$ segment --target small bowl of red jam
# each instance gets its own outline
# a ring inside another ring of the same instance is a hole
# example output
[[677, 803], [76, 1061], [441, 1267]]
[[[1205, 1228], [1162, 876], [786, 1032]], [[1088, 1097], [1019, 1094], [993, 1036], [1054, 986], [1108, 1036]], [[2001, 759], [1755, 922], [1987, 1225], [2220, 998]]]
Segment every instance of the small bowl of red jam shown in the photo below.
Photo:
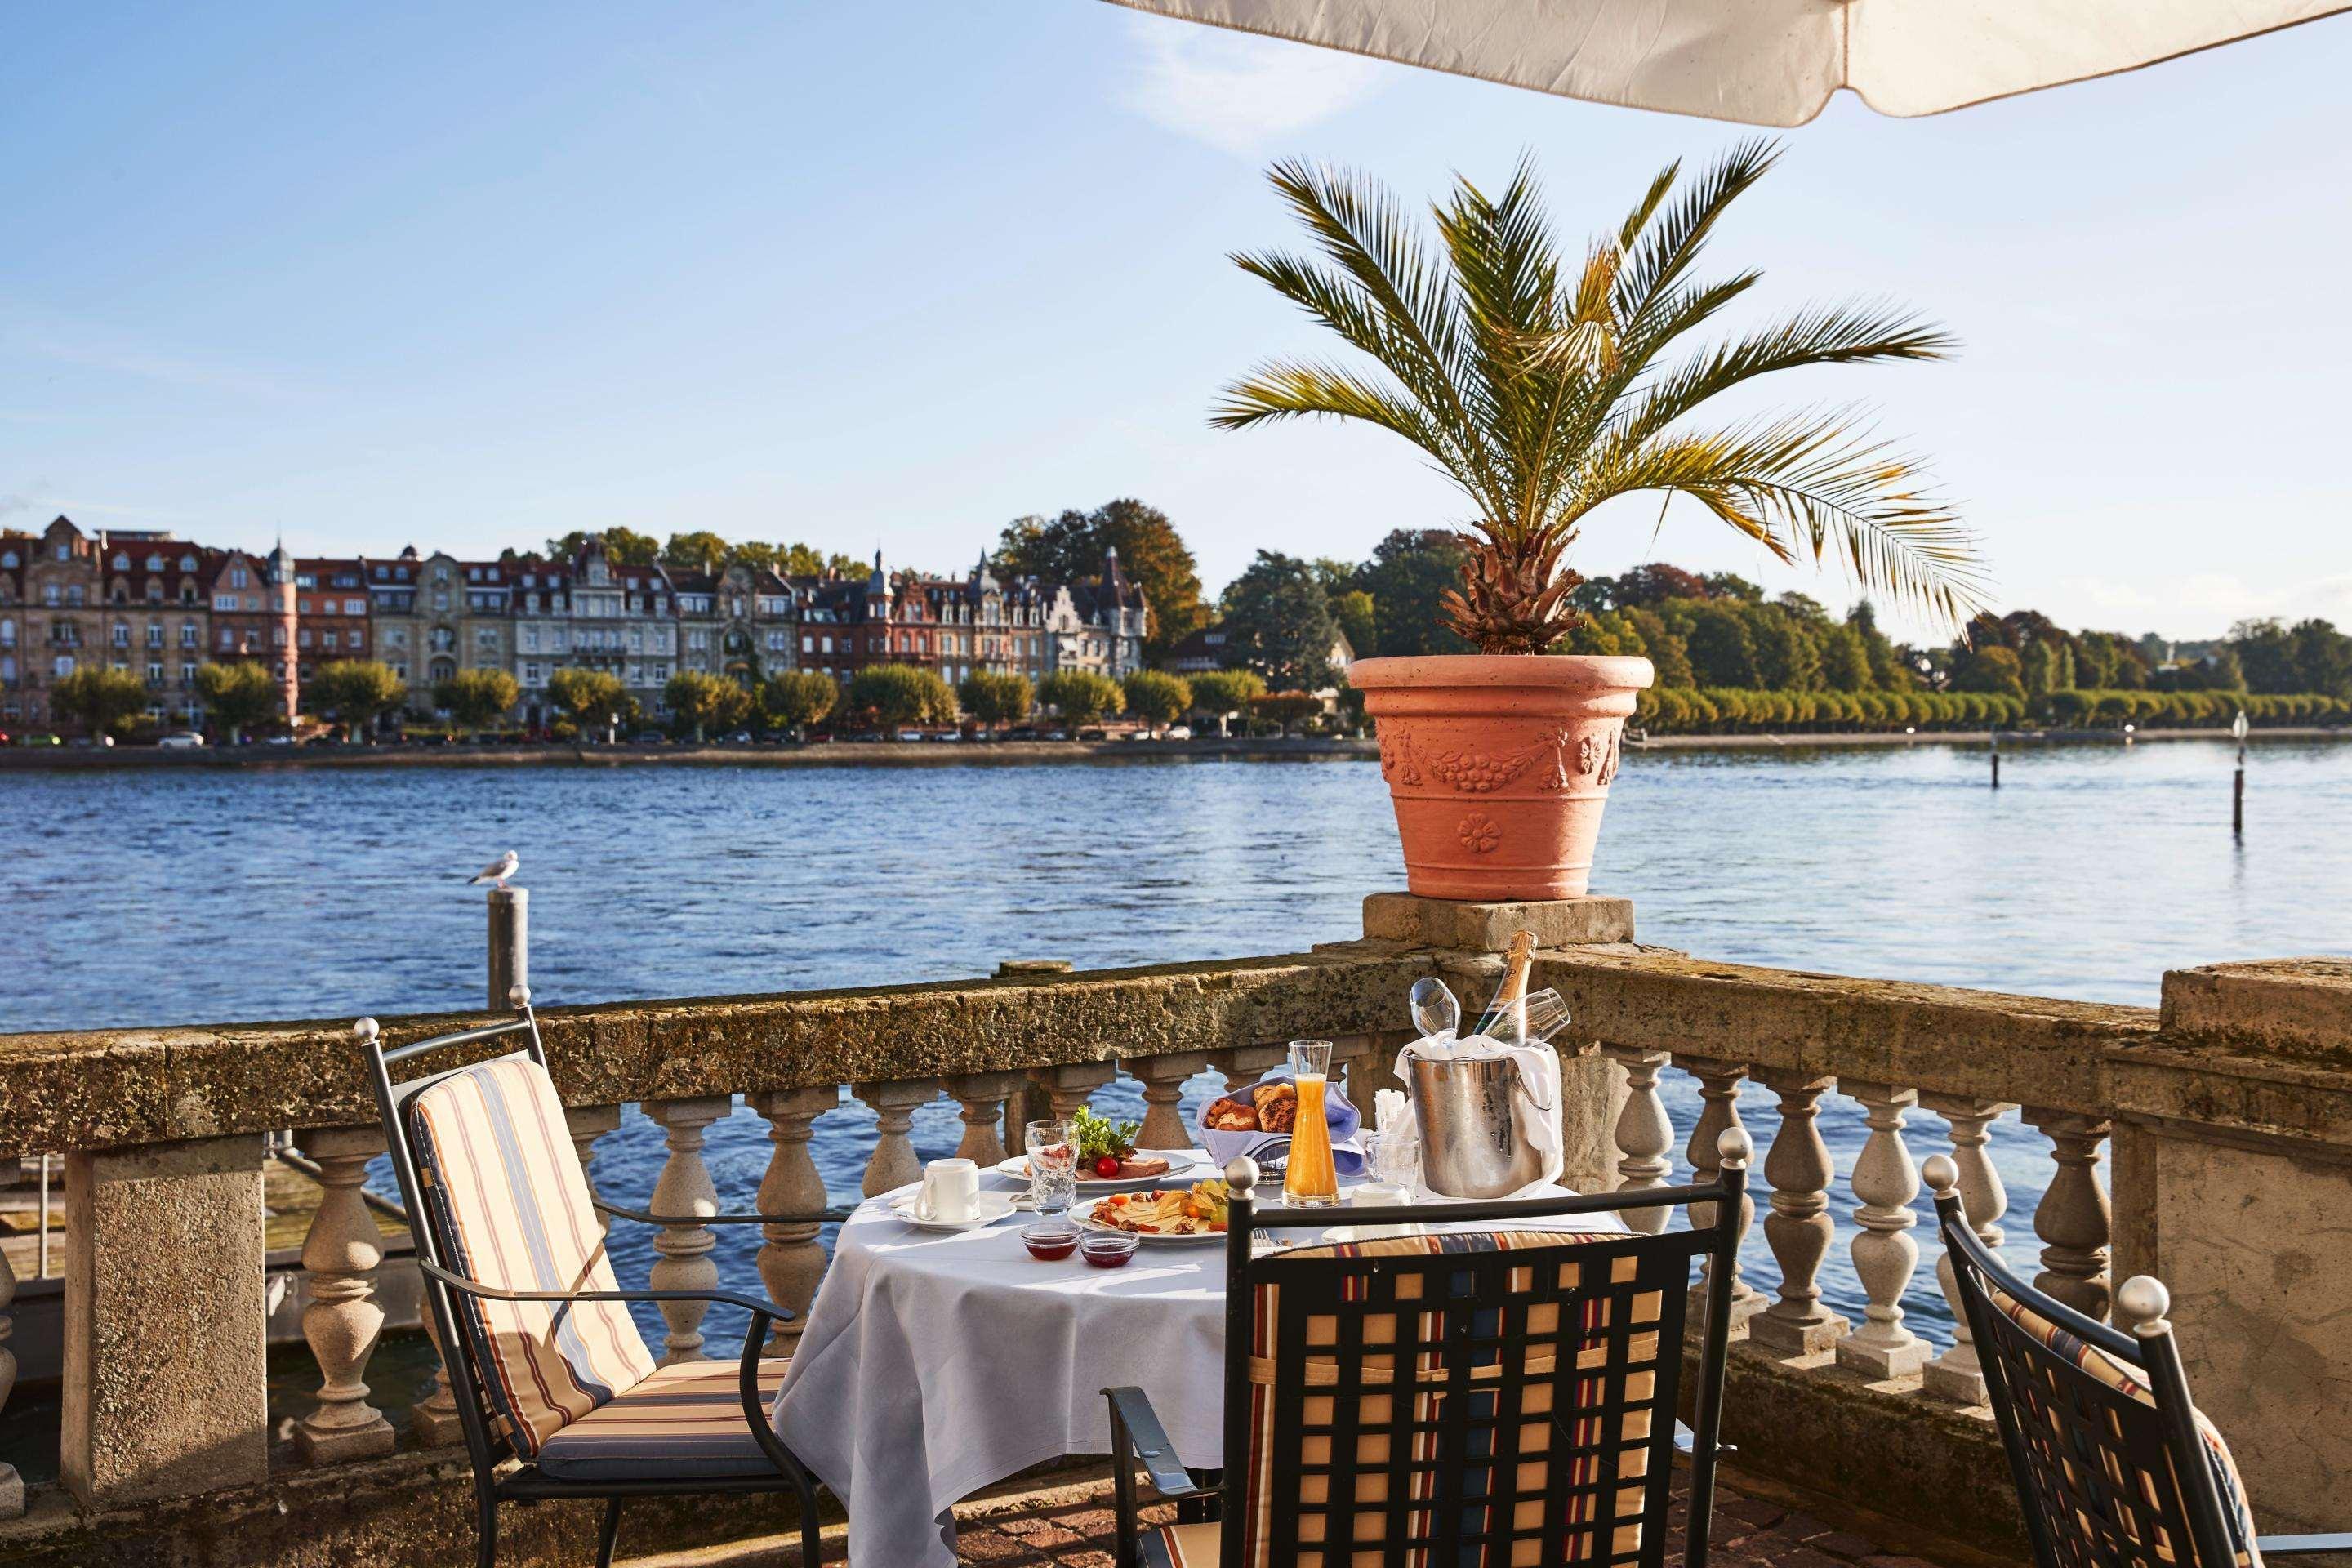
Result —
[[1020, 1232], [1021, 1239], [1033, 1258], [1045, 1261], [1056, 1261], [1068, 1258], [1078, 1250], [1082, 1233], [1075, 1225], [1064, 1220], [1046, 1220], [1032, 1224]]
[[1139, 1237], [1129, 1234], [1096, 1233], [1086, 1236], [1080, 1245], [1080, 1252], [1085, 1261], [1091, 1266], [1103, 1268], [1116, 1268], [1126, 1265], [1138, 1250]]

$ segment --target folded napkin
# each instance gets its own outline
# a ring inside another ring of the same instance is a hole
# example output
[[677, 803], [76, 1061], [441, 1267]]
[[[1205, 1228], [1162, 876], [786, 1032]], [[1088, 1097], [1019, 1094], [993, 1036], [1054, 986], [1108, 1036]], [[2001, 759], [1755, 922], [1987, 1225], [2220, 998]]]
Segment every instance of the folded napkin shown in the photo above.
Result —
[[[1213, 1129], [1205, 1126], [1206, 1103], [1196, 1118], [1196, 1137], [1220, 1166], [1238, 1156], [1249, 1157], [1269, 1173], [1286, 1164], [1291, 1134], [1252, 1130], [1236, 1131]], [[1360, 1138], [1361, 1116], [1335, 1081], [1326, 1081], [1325, 1111], [1334, 1150], [1334, 1164], [1342, 1175], [1361, 1175], [1367, 1160]], [[1250, 1094], [1262, 1086], [1293, 1079], [1287, 1067], [1271, 1071], [1253, 1085], [1229, 1087], [1223, 1098]]]
[[1542, 1158], [1542, 1173], [1537, 1181], [1512, 1196], [1524, 1195], [1557, 1183], [1565, 1166], [1559, 1120], [1563, 1076], [1556, 1050], [1542, 1043], [1511, 1046], [1480, 1036], [1458, 1040], [1448, 1031], [1412, 1041], [1402, 1048], [1392, 1068], [1397, 1079], [1409, 1086], [1414, 1081], [1409, 1064], [1415, 1056], [1436, 1060], [1480, 1060], [1506, 1057], [1517, 1066], [1522, 1092], [1530, 1102], [1526, 1121], [1528, 1142]]

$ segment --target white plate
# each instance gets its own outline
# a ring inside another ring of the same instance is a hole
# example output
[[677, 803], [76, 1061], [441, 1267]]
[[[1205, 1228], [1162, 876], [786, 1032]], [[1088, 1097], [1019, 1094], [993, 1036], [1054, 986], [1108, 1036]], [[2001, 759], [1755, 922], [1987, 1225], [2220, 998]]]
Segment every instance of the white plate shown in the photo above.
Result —
[[[1085, 1176], [1076, 1183], [1079, 1194], [1099, 1194], [1147, 1188], [1163, 1184], [1188, 1186], [1207, 1175], [1206, 1158], [1199, 1150], [1190, 1149], [1140, 1149], [1137, 1152], [1169, 1158], [1171, 1168], [1154, 1176], [1110, 1179]], [[1031, 1181], [1025, 1155], [1014, 1155], [993, 1167], [995, 1171], [1024, 1184]]]
[[1093, 1218], [1093, 1209], [1104, 1200], [1098, 1199], [1092, 1203], [1075, 1205], [1069, 1213], [1083, 1230], [1134, 1237], [1144, 1244], [1182, 1245], [1222, 1244], [1228, 1238], [1226, 1231], [1208, 1231], [1188, 1234], [1159, 1234], [1127, 1229]]
[[1016, 1212], [1015, 1196], [1008, 1194], [984, 1193], [978, 1194], [976, 1216], [971, 1219], [959, 1222], [918, 1218], [914, 1212], [915, 1194], [910, 1193], [888, 1204], [887, 1210], [892, 1217], [919, 1229], [941, 1232], [961, 1232], [978, 1229], [1000, 1221]]

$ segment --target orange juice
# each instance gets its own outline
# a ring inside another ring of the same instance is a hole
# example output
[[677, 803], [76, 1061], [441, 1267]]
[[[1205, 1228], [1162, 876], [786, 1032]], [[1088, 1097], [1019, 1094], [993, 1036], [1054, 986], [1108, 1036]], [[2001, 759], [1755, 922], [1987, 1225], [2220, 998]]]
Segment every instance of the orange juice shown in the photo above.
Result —
[[1338, 1180], [1326, 1111], [1326, 1076], [1301, 1073], [1297, 1076], [1297, 1116], [1289, 1148], [1284, 1190], [1286, 1202], [1294, 1205], [1336, 1204], [1339, 1200]]

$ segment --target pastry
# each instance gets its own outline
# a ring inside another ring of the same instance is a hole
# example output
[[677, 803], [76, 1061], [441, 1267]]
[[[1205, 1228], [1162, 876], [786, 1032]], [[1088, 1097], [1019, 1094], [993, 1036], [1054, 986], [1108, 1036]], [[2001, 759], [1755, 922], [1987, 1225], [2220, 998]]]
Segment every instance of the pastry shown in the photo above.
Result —
[[1205, 1112], [1203, 1123], [1208, 1130], [1225, 1131], [1255, 1131], [1261, 1130], [1258, 1110], [1250, 1100], [1241, 1097], [1227, 1097], [1213, 1102]]
[[1260, 1125], [1268, 1132], [1288, 1132], [1295, 1128], [1297, 1112], [1297, 1093], [1295, 1086], [1288, 1083], [1278, 1083], [1264, 1087], [1257, 1095], [1256, 1109]]

